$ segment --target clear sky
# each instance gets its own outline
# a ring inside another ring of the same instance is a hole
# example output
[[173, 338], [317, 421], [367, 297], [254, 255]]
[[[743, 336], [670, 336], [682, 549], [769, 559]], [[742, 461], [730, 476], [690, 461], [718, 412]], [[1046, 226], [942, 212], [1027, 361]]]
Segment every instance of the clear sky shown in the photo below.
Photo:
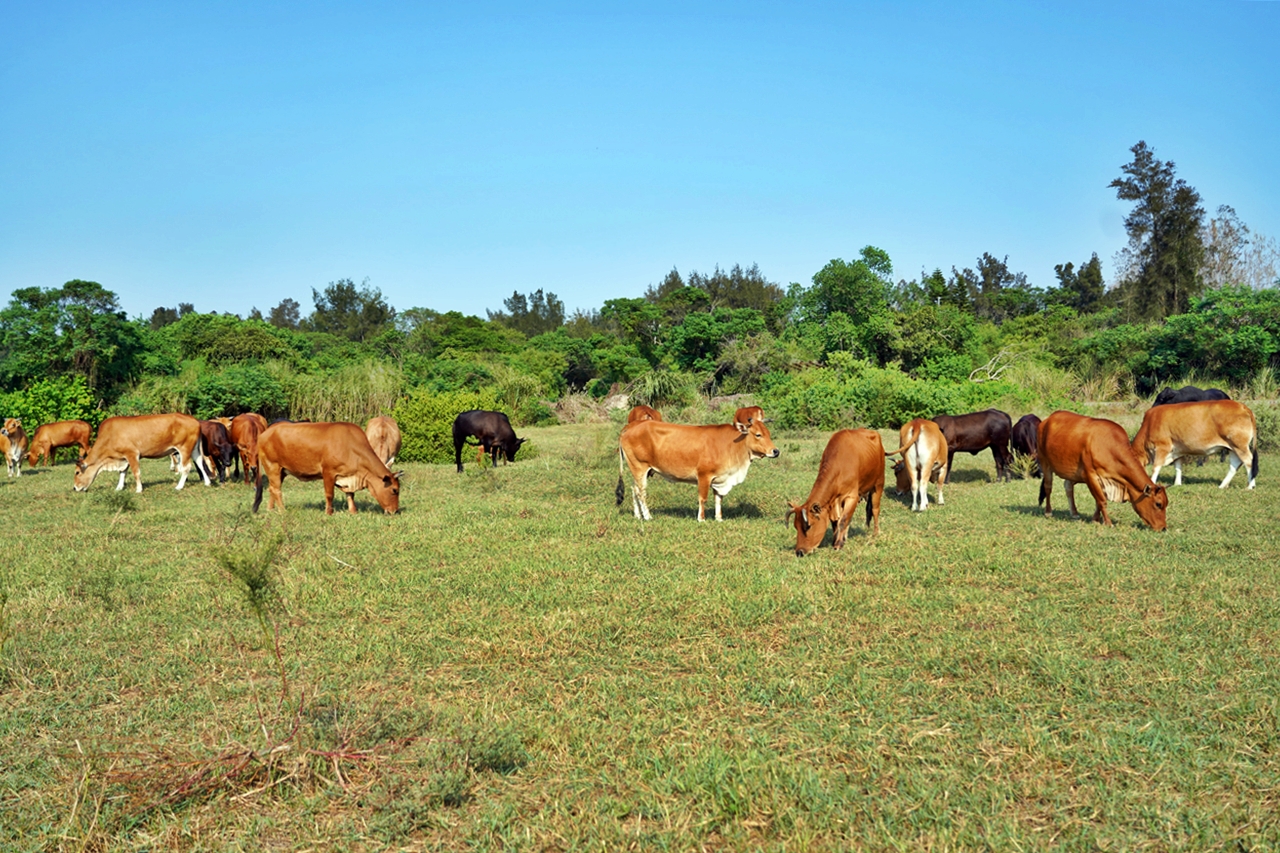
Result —
[[379, 288], [392, 305], [483, 315], [513, 292], [554, 291], [570, 311], [638, 295], [676, 266], [682, 273], [756, 263], [770, 281], [806, 283], [827, 262], [874, 244], [891, 254], [897, 279], [970, 265], [989, 251], [1042, 287], [1054, 284], [1053, 264], [1099, 256], [1110, 281], [1128, 207], [1108, 187], [1141, 139], [1201, 193], [1208, 214], [1228, 203], [1255, 232], [1280, 238], [1280, 1], [1063, 2], [705, 3], [472, 3], [48, 2], [4, 3], [0, 24], [0, 305], [19, 286], [55, 287], [72, 278], [92, 279], [117, 293], [130, 316], [189, 301], [200, 311], [265, 312], [288, 296], [310, 312], [312, 289], [344, 277]]

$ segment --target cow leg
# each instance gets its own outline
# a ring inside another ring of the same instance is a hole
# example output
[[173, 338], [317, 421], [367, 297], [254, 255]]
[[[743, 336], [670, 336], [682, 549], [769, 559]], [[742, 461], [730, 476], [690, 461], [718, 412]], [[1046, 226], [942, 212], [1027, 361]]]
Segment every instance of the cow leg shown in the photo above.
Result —
[[180, 450], [174, 453], [178, 460], [178, 464], [179, 478], [174, 490], [181, 490], [184, 486], [187, 479], [190, 467], [190, 463], [183, 459], [183, 455]]
[[[1040, 500], [1044, 505], [1044, 513], [1045, 517], [1051, 517], [1051, 502], [1053, 478], [1053, 470], [1046, 466], [1042, 466], [1042, 481], [1040, 495]], [[941, 487], [941, 477], [940, 479], [940, 489]]]
[[336, 479], [336, 475], [332, 473], [323, 473], [323, 484], [326, 508], [325, 509], [327, 515], [331, 515], [334, 513], [333, 502]]
[[[134, 477], [136, 487], [135, 489], [136, 493], [141, 494], [143, 490], [143, 485], [140, 478], [140, 472], [139, 457], [135, 455], [130, 455], [127, 459], [129, 467]], [[124, 481], [124, 475], [122, 471], [121, 483], [122, 488]]]
[[202, 481], [205, 486], [211, 486], [212, 484], [208, 469], [208, 461], [209, 457], [204, 452], [201, 440], [198, 440], [192, 450], [192, 457]]
[[1106, 526], [1113, 526], [1107, 510], [1107, 498], [1101, 482], [1092, 472], [1086, 471], [1086, 483], [1097, 505], [1094, 518], [1095, 522], [1100, 522]]
[[843, 548], [852, 516], [852, 512], [856, 507], [856, 496], [852, 502], [845, 500], [834, 505], [837, 515], [835, 522], [835, 530], [833, 540], [833, 548], [838, 550]]
[[127, 474], [127, 467], [121, 470], [117, 487], [116, 486], [116, 491], [123, 491]]
[[879, 532], [879, 527], [880, 507], [883, 495], [883, 490], [873, 488], [871, 492], [865, 497], [867, 504], [866, 510], [867, 522], [867, 526], [872, 536], [878, 536]]
[[1069, 506], [1070, 514], [1073, 519], [1079, 519], [1079, 515], [1074, 495], [1074, 490], [1076, 483], [1068, 480], [1064, 480], [1064, 489], [1066, 493]]
[[944, 467], [939, 473], [937, 484], [937, 502], [939, 506], [945, 505], [945, 501], [943, 495], [943, 484], [949, 473], [949, 468]]
[[[700, 523], [705, 520], [705, 509], [710, 490], [710, 477], [700, 473], [697, 480], [698, 496], [698, 514], [697, 519]], [[716, 500], [716, 509], [719, 510], [719, 497], [717, 493]]]
[[1182, 458], [1180, 457], [1174, 461], [1175, 473], [1175, 477], [1174, 486], [1182, 486]]
[[647, 506], [647, 481], [650, 473], [647, 468], [643, 473], [638, 476], [632, 470], [633, 484], [633, 507], [636, 517], [647, 521], [652, 519]]
[[[1220, 485], [1220, 489], [1226, 489], [1234, 477], [1237, 470], [1244, 462], [1234, 449], [1230, 453], [1229, 469], [1224, 479]], [[1251, 479], [1249, 488], [1253, 488], [1253, 481]]]
[[954, 456], [954, 450], [949, 450], [947, 458], [946, 477], [946, 483], [949, 484], [949, 476], [952, 469], [952, 464]]
[[348, 504], [348, 511], [352, 514], [357, 514], [357, 509], [353, 492], [347, 492], [346, 496]]
[[455, 437], [454, 441], [455, 447], [455, 461], [457, 473], [463, 473], [463, 466], [461, 460], [461, 449], [464, 441]]

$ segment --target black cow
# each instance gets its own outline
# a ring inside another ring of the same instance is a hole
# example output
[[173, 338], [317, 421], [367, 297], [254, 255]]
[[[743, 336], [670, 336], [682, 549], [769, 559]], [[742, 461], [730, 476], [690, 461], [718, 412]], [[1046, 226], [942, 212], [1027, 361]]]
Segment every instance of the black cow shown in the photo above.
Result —
[[200, 425], [203, 459], [207, 476], [212, 480], [214, 472], [208, 469], [209, 460], [213, 460], [217, 472], [218, 482], [225, 483], [227, 476], [227, 472], [238, 459], [237, 445], [231, 439], [225, 426], [217, 421], [207, 421], [201, 420]]
[[[1037, 435], [1041, 419], [1033, 414], [1027, 414], [1020, 418], [1013, 426], [1010, 440], [1010, 448], [1013, 453], [1035, 459], [1037, 458]], [[1040, 474], [1038, 460], [1032, 470], [1033, 477]]]
[[518, 449], [526, 439], [517, 438], [506, 415], [500, 412], [477, 410], [470, 410], [457, 415], [453, 425], [453, 437], [455, 448], [455, 459], [458, 473], [462, 473], [461, 450], [464, 444], [471, 444], [466, 439], [474, 437], [477, 441], [479, 449], [477, 459], [477, 465], [486, 452], [491, 455], [493, 465], [497, 465], [500, 451], [504, 454], [506, 461], [513, 462]]
[[1230, 400], [1229, 396], [1224, 392], [1218, 389], [1201, 389], [1195, 386], [1188, 385], [1180, 389], [1165, 388], [1157, 395], [1152, 405], [1153, 407], [1162, 405], [1187, 402], [1198, 402], [1216, 400]]
[[1009, 415], [996, 409], [989, 409], [985, 411], [956, 416], [940, 415], [932, 419], [939, 427], [947, 441], [948, 453], [948, 483], [953, 469], [952, 462], [956, 452], [975, 454], [989, 447], [995, 460], [997, 472], [997, 481], [1010, 479], [1009, 465], [1011, 460], [1009, 446], [1012, 429], [1012, 421]]

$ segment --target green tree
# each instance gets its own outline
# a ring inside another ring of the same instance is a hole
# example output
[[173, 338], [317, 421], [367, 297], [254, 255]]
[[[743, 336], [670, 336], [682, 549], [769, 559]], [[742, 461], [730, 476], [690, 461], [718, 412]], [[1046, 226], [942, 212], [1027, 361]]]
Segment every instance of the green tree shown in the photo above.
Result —
[[387, 303], [378, 289], [369, 288], [367, 279], [359, 288], [351, 279], [342, 279], [330, 283], [322, 293], [312, 289], [315, 309], [306, 322], [306, 330], [329, 333], [358, 343], [379, 336], [394, 322], [396, 310]]
[[1143, 140], [1131, 148], [1133, 161], [1121, 167], [1123, 176], [1112, 181], [1110, 187], [1116, 189], [1118, 198], [1136, 203], [1124, 221], [1130, 244], [1120, 255], [1125, 268], [1121, 278], [1120, 301], [1131, 319], [1162, 319], [1173, 314], [1185, 313], [1192, 300], [1202, 289], [1200, 274], [1205, 252], [1203, 233], [1204, 214], [1199, 193], [1175, 174], [1175, 163], [1158, 160]]
[[301, 321], [300, 306], [298, 302], [290, 298], [285, 298], [275, 307], [270, 310], [268, 317], [270, 324], [279, 328], [297, 330]]
[[[877, 247], [867, 246], [861, 251], [859, 260], [850, 262], [835, 258], [813, 276], [813, 286], [795, 293], [798, 325], [825, 325], [830, 320], [841, 328], [819, 336], [825, 339], [824, 349], [830, 351], [834, 341], [847, 341], [847, 348], [856, 355], [885, 363], [895, 357], [896, 337], [889, 299], [893, 286], [890, 281], [892, 266], [888, 255]], [[844, 331], [845, 321], [837, 321], [836, 314], [844, 315], [850, 325], [848, 333]], [[798, 328], [794, 332], [813, 341], [814, 336]]]
[[538, 289], [527, 297], [517, 291], [513, 292], [512, 296], [504, 301], [505, 312], [487, 311], [489, 320], [517, 330], [530, 337], [557, 329], [564, 324], [565, 316], [563, 302], [553, 293], [544, 294], [543, 289]]
[[1058, 287], [1050, 291], [1046, 299], [1052, 304], [1066, 306], [1081, 314], [1094, 312], [1102, 308], [1104, 292], [1104, 282], [1100, 260], [1095, 252], [1090, 260], [1081, 265], [1077, 272], [1072, 262], [1055, 265], [1055, 274], [1058, 280]]

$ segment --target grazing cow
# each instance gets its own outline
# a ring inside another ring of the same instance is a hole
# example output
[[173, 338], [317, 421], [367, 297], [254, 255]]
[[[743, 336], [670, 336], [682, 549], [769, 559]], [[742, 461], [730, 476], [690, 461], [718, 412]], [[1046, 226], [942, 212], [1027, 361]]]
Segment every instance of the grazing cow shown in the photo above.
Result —
[[40, 426], [32, 438], [28, 452], [28, 466], [35, 468], [42, 458], [51, 466], [55, 463], [56, 451], [63, 448], [79, 446], [80, 450], [79, 457], [86, 455], [90, 445], [91, 426], [88, 422], [81, 420], [71, 420], [51, 423]]
[[937, 470], [938, 494], [938, 505], [944, 505], [943, 488], [949, 468], [948, 443], [937, 424], [930, 420], [916, 419], [900, 427], [900, 448], [892, 452], [886, 452], [886, 456], [903, 455], [903, 460], [894, 466], [898, 489], [900, 493], [909, 489], [912, 496], [912, 510], [923, 511], [928, 509], [927, 485]]
[[746, 423], [701, 425], [685, 425], [654, 421], [642, 421], [624, 428], [620, 437], [619, 458], [620, 474], [616, 490], [617, 503], [621, 505], [623, 497], [623, 473], [629, 468], [633, 484], [633, 510], [636, 518], [651, 519], [646, 500], [648, 474], [655, 471], [667, 479], [679, 482], [696, 482], [698, 486], [698, 520], [703, 522], [709, 490], [715, 492], [715, 519], [721, 521], [721, 498], [745, 479], [752, 461], [759, 458], [776, 458], [780, 452], [774, 445], [763, 419], [753, 419]]
[[800, 557], [810, 554], [819, 547], [829, 527], [835, 525], [833, 548], [843, 548], [858, 501], [866, 499], [866, 525], [873, 536], [879, 534], [879, 516], [885, 481], [884, 450], [879, 434], [869, 429], [839, 430], [831, 436], [822, 456], [817, 477], [808, 498], [801, 504], [789, 502], [788, 519], [793, 515], [797, 535], [795, 554]]
[[250, 483], [252, 471], [256, 471], [257, 465], [256, 449], [258, 437], [268, 426], [266, 419], [257, 413], [243, 413], [234, 417], [227, 428], [231, 441], [238, 447], [239, 455], [235, 462], [236, 467], [235, 476], [239, 476], [239, 469], [242, 463], [244, 469], [243, 480], [246, 485]]
[[285, 475], [290, 474], [304, 481], [319, 479], [323, 481], [326, 514], [333, 514], [334, 487], [346, 494], [349, 512], [357, 512], [353, 493], [367, 488], [387, 514], [394, 514], [399, 510], [400, 472], [392, 473], [373, 450], [364, 432], [357, 425], [349, 423], [278, 423], [270, 426], [258, 437], [257, 448], [258, 473], [253, 511], [257, 513], [262, 499], [264, 478], [269, 486], [268, 509], [276, 508], [285, 509], [280, 488]]
[[946, 440], [948, 449], [947, 470], [948, 481], [953, 468], [952, 461], [956, 452], [966, 452], [974, 455], [989, 447], [995, 460], [998, 480], [1010, 480], [1009, 466], [1010, 462], [1009, 441], [1012, 429], [1012, 422], [1009, 415], [996, 409], [989, 409], [984, 411], [956, 416], [940, 415], [932, 419], [939, 427]]
[[175, 488], [180, 490], [184, 487], [192, 462], [206, 486], [211, 484], [203, 468], [199, 421], [187, 414], [166, 414], [108, 418], [99, 426], [96, 440], [83, 459], [77, 461], [74, 487], [76, 491], [85, 491], [102, 470], [121, 472], [117, 490], [123, 489], [127, 472], [132, 471], [138, 494], [143, 490], [139, 466], [139, 458], [163, 458], [176, 453], [179, 480]]
[[[1011, 454], [1036, 460], [1037, 452], [1037, 443], [1038, 429], [1042, 419], [1032, 413], [1021, 417], [1013, 426], [1010, 441]], [[1032, 476], [1039, 476], [1041, 472], [1037, 462], [1032, 468]]]
[[385, 465], [390, 466], [394, 461], [401, 448], [402, 439], [400, 430], [396, 421], [388, 416], [378, 416], [370, 419], [366, 427], [366, 435], [372, 448]]
[[4, 455], [8, 473], [12, 477], [21, 475], [21, 466], [22, 456], [27, 452], [27, 437], [19, 418], [8, 418], [4, 422], [0, 432], [7, 440], [7, 447], [4, 451]]
[[231, 439], [227, 428], [217, 420], [200, 420], [200, 427], [204, 470], [211, 480], [215, 472], [209, 468], [210, 460], [213, 461], [219, 483], [226, 483], [227, 473], [231, 469], [238, 454], [238, 447]]
[[630, 424], [645, 420], [650, 420], [663, 421], [661, 414], [655, 409], [649, 406], [642, 404], [638, 404], [631, 409], [627, 418], [627, 424]]
[[462, 474], [461, 449], [470, 437], [476, 438], [478, 443], [477, 465], [481, 463], [484, 455], [490, 453], [493, 466], [497, 466], [500, 452], [505, 456], [506, 461], [513, 462], [518, 449], [527, 439], [517, 438], [506, 415], [500, 412], [479, 410], [472, 410], [461, 413], [456, 417], [452, 428], [457, 472]]
[[1057, 411], [1043, 421], [1038, 432], [1038, 460], [1042, 470], [1042, 480], [1039, 499], [1046, 517], [1051, 516], [1051, 493], [1054, 474], [1066, 480], [1066, 492], [1072, 517], [1078, 517], [1074, 496], [1074, 485], [1082, 481], [1087, 485], [1097, 504], [1094, 520], [1110, 526], [1112, 522], [1107, 511], [1107, 501], [1130, 502], [1141, 519], [1157, 531], [1165, 531], [1168, 496], [1165, 488], [1153, 482], [1132, 452], [1126, 431], [1113, 421], [1091, 418], [1065, 411]]
[[1153, 407], [1170, 404], [1189, 402], [1199, 402], [1217, 400], [1230, 400], [1229, 396], [1224, 392], [1218, 389], [1201, 389], [1195, 386], [1187, 385], [1180, 389], [1166, 388], [1159, 392], [1152, 404]]
[[1132, 443], [1133, 452], [1143, 464], [1154, 464], [1151, 479], [1156, 482], [1162, 467], [1173, 462], [1176, 471], [1174, 485], [1182, 485], [1182, 461], [1184, 457], [1201, 456], [1224, 447], [1230, 454], [1230, 467], [1219, 488], [1226, 488], [1242, 464], [1249, 467], [1249, 488], [1254, 489], [1258, 467], [1258, 457], [1256, 451], [1257, 428], [1254, 414], [1246, 405], [1230, 400], [1165, 404], [1148, 410]]

